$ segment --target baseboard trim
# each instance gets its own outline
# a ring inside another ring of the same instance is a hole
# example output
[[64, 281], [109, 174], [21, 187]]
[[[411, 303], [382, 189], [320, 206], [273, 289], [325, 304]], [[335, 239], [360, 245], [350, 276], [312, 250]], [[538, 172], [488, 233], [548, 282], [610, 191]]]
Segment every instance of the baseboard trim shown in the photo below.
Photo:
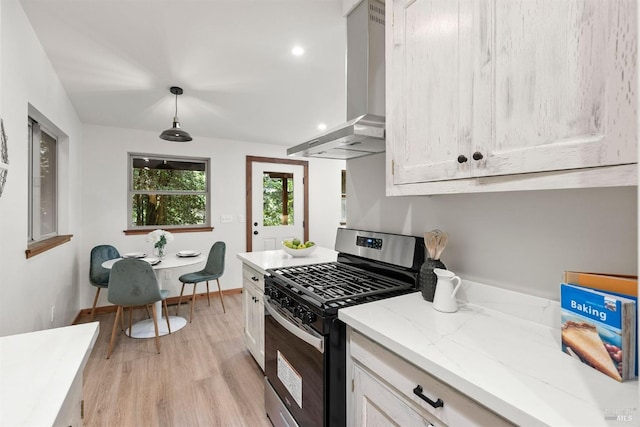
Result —
[[[95, 314], [102, 314], [111, 313], [116, 312], [117, 306], [113, 305], [109, 305], [107, 306], [100, 306], [95, 308]], [[90, 316], [92, 308], [86, 308], [80, 310], [73, 322], [72, 325], [78, 324], [83, 316]], [[235, 289], [222, 290], [223, 296], [242, 293], [243, 288], [233, 288]], [[179, 296], [167, 298], [167, 305], [177, 305], [179, 300]], [[182, 304], [190, 303], [191, 298], [191, 294], [184, 294]], [[206, 298], [207, 293], [196, 293], [196, 300], [202, 298]], [[218, 291], [213, 292], [209, 292], [209, 296], [213, 298], [218, 298]]]

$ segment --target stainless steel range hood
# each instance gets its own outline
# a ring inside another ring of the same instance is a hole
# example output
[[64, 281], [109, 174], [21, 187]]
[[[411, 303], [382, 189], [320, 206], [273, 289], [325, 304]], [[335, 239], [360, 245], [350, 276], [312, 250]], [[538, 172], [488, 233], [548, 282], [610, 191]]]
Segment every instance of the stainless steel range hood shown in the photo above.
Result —
[[295, 156], [340, 159], [347, 159], [365, 156], [385, 151], [385, 95], [384, 26], [384, 3], [377, 0], [363, 0], [347, 17], [347, 122], [287, 150], [288, 156]]

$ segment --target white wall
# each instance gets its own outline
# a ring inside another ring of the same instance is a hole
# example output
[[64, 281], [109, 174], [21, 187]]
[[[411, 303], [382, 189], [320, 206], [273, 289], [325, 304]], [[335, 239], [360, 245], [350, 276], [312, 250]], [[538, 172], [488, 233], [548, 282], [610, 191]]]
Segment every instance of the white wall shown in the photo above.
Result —
[[[1, 86], [0, 108], [8, 140], [9, 171], [4, 192], [0, 200], [0, 289], [3, 305], [0, 315], [0, 336], [42, 329], [69, 324], [77, 314], [78, 308], [79, 283], [77, 266], [82, 261], [78, 251], [82, 237], [80, 226], [81, 210], [80, 196], [82, 184], [79, 172], [79, 147], [82, 142], [81, 125], [18, 0], [1, 0], [0, 42]], [[28, 234], [28, 167], [27, 120], [29, 103], [69, 137], [59, 141], [62, 157], [59, 167], [61, 176], [58, 183], [61, 215], [59, 227], [60, 234], [74, 234], [70, 242], [29, 259], [25, 257]], [[55, 306], [55, 322], [50, 321], [51, 306]]]
[[449, 269], [468, 279], [558, 301], [558, 288], [564, 270], [594, 271], [637, 275], [638, 252], [637, 247], [637, 187], [445, 195], [414, 197], [385, 197], [384, 154], [347, 161], [347, 221], [349, 227], [423, 236], [423, 232], [438, 228], [449, 233], [450, 239], [441, 259]]
[[[177, 234], [173, 249], [192, 248], [207, 252], [214, 240], [225, 240], [228, 245], [226, 274], [221, 281], [225, 289], [241, 287], [240, 263], [234, 254], [245, 251], [244, 223], [237, 222], [238, 214], [245, 214], [245, 155], [286, 157], [286, 147], [198, 138], [190, 145], [176, 145], [160, 140], [156, 133], [82, 125], [29, 22], [18, 0], [0, 0], [0, 110], [8, 138], [9, 168], [7, 183], [0, 201], [0, 288], [4, 303], [0, 315], [0, 336], [69, 325], [81, 309], [91, 306], [95, 290], [88, 282], [88, 265], [90, 249], [97, 244], [112, 243], [122, 252], [148, 249], [143, 236], [123, 236], [126, 225], [126, 173], [128, 152], [146, 152], [156, 154], [192, 155], [212, 158], [214, 232]], [[27, 121], [29, 105], [49, 120], [66, 135], [59, 141], [61, 156], [59, 167], [60, 234], [73, 234], [72, 241], [28, 259], [24, 256], [28, 237], [28, 166]], [[340, 216], [340, 171], [346, 166], [344, 161], [310, 161], [310, 205], [317, 203], [321, 207], [310, 211], [310, 238], [323, 246], [333, 247]], [[175, 295], [178, 282], [175, 276], [164, 283]], [[233, 214], [234, 222], [226, 224], [219, 223], [220, 214]], [[50, 322], [51, 310], [55, 305], [55, 320]], [[106, 295], [102, 295], [100, 304], [106, 304]]]
[[[191, 143], [172, 143], [158, 139], [159, 132], [152, 132], [87, 125], [83, 129], [84, 143], [82, 148], [83, 214], [82, 222], [83, 238], [81, 245], [80, 279], [81, 285], [81, 307], [90, 307], [96, 290], [88, 283], [88, 259], [91, 248], [99, 244], [113, 244], [121, 253], [136, 251], [150, 251], [151, 247], [145, 240], [145, 235], [125, 236], [123, 232], [127, 227], [127, 157], [129, 152], [202, 157], [209, 157], [212, 177], [212, 232], [176, 233], [174, 242], [170, 243], [169, 251], [192, 249], [207, 253], [212, 244], [219, 239], [227, 243], [226, 270], [220, 281], [224, 289], [241, 288], [241, 264], [235, 254], [245, 251], [245, 224], [238, 221], [238, 215], [245, 215], [245, 163], [247, 155], [286, 158], [286, 147], [244, 142], [195, 137]], [[333, 248], [340, 217], [341, 170], [345, 167], [345, 161], [332, 161], [308, 159], [309, 166], [310, 239], [320, 245]], [[193, 270], [186, 267], [173, 273], [171, 278], [163, 278], [163, 287], [171, 290], [171, 295], [178, 295], [180, 290], [179, 274]], [[220, 223], [220, 215], [230, 215], [234, 218], [232, 223]], [[99, 305], [107, 305], [106, 296], [101, 295]]]

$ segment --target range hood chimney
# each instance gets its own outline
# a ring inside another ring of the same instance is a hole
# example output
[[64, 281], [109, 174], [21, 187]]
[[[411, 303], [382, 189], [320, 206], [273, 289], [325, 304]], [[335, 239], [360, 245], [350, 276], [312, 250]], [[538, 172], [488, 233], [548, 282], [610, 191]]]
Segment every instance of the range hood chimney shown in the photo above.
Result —
[[293, 156], [339, 159], [349, 159], [384, 152], [385, 146], [385, 56], [384, 3], [378, 0], [362, 0], [347, 17], [347, 122], [303, 143], [288, 149], [286, 154]]

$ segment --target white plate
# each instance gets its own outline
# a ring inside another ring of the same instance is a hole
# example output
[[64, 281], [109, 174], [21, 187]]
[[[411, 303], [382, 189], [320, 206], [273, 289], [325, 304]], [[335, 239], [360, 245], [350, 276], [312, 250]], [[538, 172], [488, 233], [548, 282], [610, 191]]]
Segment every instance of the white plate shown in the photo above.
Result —
[[134, 252], [132, 253], [126, 253], [121, 256], [124, 258], [135, 258], [133, 259], [139, 258], [143, 258], [147, 255], [144, 253], [138, 252]]
[[194, 257], [200, 255], [200, 252], [198, 252], [190, 250], [185, 250], [177, 253], [177, 256], [180, 257]]
[[161, 260], [157, 258], [154, 258], [151, 257], [147, 258], [143, 258], [143, 260], [149, 263], [149, 264], [153, 266], [161, 262]]

